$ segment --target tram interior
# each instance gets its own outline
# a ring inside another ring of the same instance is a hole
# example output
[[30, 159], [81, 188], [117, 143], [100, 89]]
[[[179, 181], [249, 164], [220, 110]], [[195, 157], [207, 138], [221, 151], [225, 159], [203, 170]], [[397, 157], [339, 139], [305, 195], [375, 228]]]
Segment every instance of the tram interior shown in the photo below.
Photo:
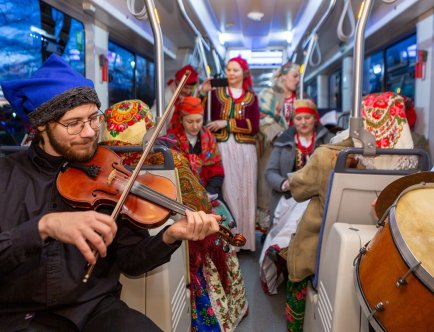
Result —
[[[335, 132], [350, 128], [350, 118], [354, 117], [354, 95], [390, 91], [413, 99], [417, 118], [413, 133], [426, 137], [429, 143], [419, 155], [419, 172], [431, 170], [430, 156], [434, 154], [434, 146], [431, 142], [434, 134], [434, 6], [431, 0], [374, 1], [363, 36], [361, 91], [354, 91], [355, 32], [361, 0], [318, 1], [176, 0], [135, 1], [101, 0], [42, 0], [12, 1], [0, 0], [0, 81], [29, 77], [52, 52], [61, 55], [74, 69], [94, 81], [104, 109], [122, 100], [139, 99], [150, 105], [156, 104], [156, 117], [160, 118], [165, 107], [162, 94], [168, 81], [178, 69], [187, 64], [197, 68], [201, 82], [208, 77], [225, 77], [225, 63], [230, 58], [240, 55], [249, 61], [255, 93], [269, 86], [274, 72], [288, 60], [303, 65], [300, 85], [305, 95], [314, 100], [326, 126]], [[360, 331], [385, 330], [382, 325], [369, 321], [358, 297], [353, 262], [360, 250], [376, 234], [378, 217], [373, 217], [371, 204], [390, 183], [411, 173], [364, 172], [357, 173], [336, 168], [331, 174], [318, 251], [317, 272], [307, 290], [304, 331]], [[122, 297], [131, 306], [151, 317], [165, 331], [185, 331], [191, 329], [189, 295], [185, 286], [188, 282], [188, 251], [184, 244], [170, 262], [139, 278], [121, 277], [124, 288]], [[260, 232], [256, 232], [257, 252], [237, 252], [246, 286], [249, 313], [235, 331], [282, 331], [286, 329], [284, 310], [286, 298], [284, 285], [280, 286], [278, 295], [263, 295], [258, 274], [258, 260], [262, 245]], [[0, 158], [28, 144], [30, 125], [25, 115], [15, 113], [0, 90]], [[145, 4], [155, 4], [163, 39], [160, 55], [157, 50], [153, 28]], [[308, 46], [312, 38], [319, 39], [308, 59]], [[144, 10], [140, 18], [135, 17], [127, 7], [128, 1], [135, 11]], [[170, 177], [178, 186], [176, 171], [158, 173]], [[323, 16], [331, 7], [330, 14]]]

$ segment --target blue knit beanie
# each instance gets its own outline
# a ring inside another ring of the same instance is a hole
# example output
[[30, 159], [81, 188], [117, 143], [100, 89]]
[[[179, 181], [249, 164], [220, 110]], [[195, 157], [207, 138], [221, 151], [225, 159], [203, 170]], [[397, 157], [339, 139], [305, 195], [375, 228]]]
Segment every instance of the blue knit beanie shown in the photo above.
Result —
[[1, 82], [1, 86], [5, 97], [16, 112], [24, 116], [28, 116], [33, 127], [42, 125], [52, 120], [58, 119], [69, 110], [83, 104], [90, 103], [96, 104], [98, 108], [101, 106], [92, 81], [84, 77], [69, 66], [69, 64], [56, 54], [52, 54], [44, 63], [30, 78], [26, 79], [6, 81]]

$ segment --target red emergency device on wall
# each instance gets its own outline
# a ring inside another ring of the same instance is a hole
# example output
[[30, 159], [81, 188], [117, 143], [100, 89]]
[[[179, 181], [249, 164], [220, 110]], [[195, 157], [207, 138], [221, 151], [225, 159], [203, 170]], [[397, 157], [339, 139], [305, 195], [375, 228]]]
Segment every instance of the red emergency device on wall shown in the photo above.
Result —
[[104, 82], [108, 82], [108, 59], [104, 54], [100, 54], [99, 57], [99, 63], [101, 71], [101, 81]]
[[418, 53], [417, 57], [417, 61], [415, 65], [415, 78], [418, 79], [425, 79], [425, 70], [427, 59], [427, 51], [425, 50], [419, 50]]

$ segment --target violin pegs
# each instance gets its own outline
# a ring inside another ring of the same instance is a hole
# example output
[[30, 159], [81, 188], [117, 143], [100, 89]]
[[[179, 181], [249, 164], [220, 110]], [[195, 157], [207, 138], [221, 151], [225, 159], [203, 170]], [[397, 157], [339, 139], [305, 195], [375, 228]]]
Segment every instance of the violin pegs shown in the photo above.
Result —
[[219, 236], [219, 238], [217, 238], [214, 242], [215, 245], [219, 247], [222, 245], [222, 240]]
[[222, 223], [224, 221], [226, 221], [227, 217], [223, 215], [220, 215]]
[[231, 229], [235, 227], [235, 225], [236, 225], [234, 220], [232, 220], [228, 222], [228, 225]]
[[228, 253], [230, 249], [230, 247], [228, 243], [226, 243], [223, 247], [223, 251], [226, 253]]
[[246, 242], [246, 238], [241, 234], [236, 234], [233, 239], [232, 244], [238, 247], [240, 247], [244, 246]]

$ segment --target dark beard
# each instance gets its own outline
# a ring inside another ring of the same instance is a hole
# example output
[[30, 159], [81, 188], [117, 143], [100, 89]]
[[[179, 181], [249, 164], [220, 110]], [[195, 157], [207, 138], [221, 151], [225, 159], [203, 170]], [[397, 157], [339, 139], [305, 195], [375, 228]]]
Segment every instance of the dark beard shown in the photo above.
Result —
[[77, 153], [73, 148], [73, 146], [68, 147], [59, 142], [53, 133], [50, 127], [48, 126], [46, 131], [49, 140], [52, 146], [57, 153], [61, 155], [65, 158], [70, 161], [81, 162], [86, 162], [92, 159], [96, 152], [98, 144], [97, 140], [91, 141], [94, 139], [87, 139], [87, 143], [89, 143], [91, 148], [88, 153]]

